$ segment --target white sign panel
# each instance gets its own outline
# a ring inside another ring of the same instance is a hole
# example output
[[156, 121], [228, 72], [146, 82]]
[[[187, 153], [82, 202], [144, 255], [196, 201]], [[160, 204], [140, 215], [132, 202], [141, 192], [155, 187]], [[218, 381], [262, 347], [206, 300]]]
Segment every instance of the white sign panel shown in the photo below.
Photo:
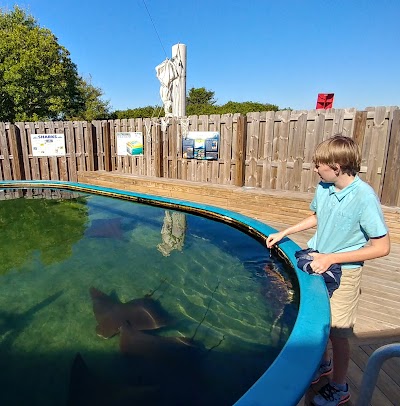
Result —
[[116, 132], [117, 155], [139, 155], [143, 154], [143, 136], [142, 132]]
[[32, 150], [33, 156], [65, 156], [65, 134], [31, 134]]

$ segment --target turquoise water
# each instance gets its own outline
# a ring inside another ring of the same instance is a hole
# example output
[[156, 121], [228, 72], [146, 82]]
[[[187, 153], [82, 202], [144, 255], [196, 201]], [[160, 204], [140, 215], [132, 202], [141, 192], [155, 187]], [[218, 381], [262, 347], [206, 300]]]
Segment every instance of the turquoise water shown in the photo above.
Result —
[[[258, 378], [272, 362], [283, 346], [292, 329], [298, 310], [298, 293], [291, 284], [286, 265], [271, 255], [261, 243], [230, 226], [194, 215], [101, 196], [63, 192], [63, 198], [56, 195], [43, 206], [38, 206], [37, 199], [17, 199], [23, 203], [18, 217], [16, 199], [0, 201], [1, 217], [2, 250], [8, 254], [0, 276], [0, 386], [0, 404], [58, 405], [66, 403], [71, 390], [71, 367], [78, 352], [88, 367], [79, 373], [82, 395], [74, 393], [74, 404], [171, 404], [228, 405], [234, 403]], [[200, 353], [184, 362], [178, 359], [167, 366], [121, 354], [118, 335], [106, 340], [96, 335], [96, 323], [89, 291], [92, 286], [124, 303], [154, 291], [153, 295], [176, 320], [174, 324], [154, 333], [165, 336], [193, 338]], [[54, 211], [58, 221], [53, 221], [50, 216]], [[17, 248], [23, 241], [24, 252]]]

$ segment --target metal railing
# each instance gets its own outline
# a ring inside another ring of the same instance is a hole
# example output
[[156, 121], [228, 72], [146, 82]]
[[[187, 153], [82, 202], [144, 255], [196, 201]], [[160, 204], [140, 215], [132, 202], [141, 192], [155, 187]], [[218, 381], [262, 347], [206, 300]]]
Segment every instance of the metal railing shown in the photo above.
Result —
[[371, 399], [375, 388], [379, 373], [383, 363], [388, 359], [394, 357], [400, 357], [400, 343], [395, 343], [382, 346], [373, 352], [368, 361], [363, 376], [358, 399], [356, 406], [366, 406], [370, 405]]

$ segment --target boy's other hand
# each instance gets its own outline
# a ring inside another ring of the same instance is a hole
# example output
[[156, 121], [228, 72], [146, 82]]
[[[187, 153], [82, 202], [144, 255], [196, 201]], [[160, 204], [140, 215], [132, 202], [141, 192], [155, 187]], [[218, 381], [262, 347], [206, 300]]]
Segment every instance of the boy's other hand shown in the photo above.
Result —
[[313, 271], [318, 274], [321, 274], [327, 271], [328, 269], [332, 264], [331, 260], [330, 259], [329, 254], [313, 253], [308, 254], [314, 258], [310, 265]]

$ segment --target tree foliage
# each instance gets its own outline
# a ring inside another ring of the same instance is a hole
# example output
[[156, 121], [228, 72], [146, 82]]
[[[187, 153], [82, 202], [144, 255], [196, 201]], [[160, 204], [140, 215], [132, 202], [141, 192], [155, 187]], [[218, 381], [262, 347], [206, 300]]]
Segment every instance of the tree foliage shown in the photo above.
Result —
[[112, 113], [112, 118], [118, 119], [139, 118], [164, 117], [164, 110], [162, 106], [154, 105], [156, 106], [148, 106], [131, 109], [123, 110], [117, 110]]
[[186, 111], [186, 116], [195, 115], [206, 115], [217, 114], [219, 115], [231, 113], [232, 114], [237, 113], [246, 114], [250, 112], [279, 111], [279, 107], [277, 105], [260, 103], [256, 102], [249, 101], [245, 102], [234, 102], [230, 101], [223, 105], [191, 105], [187, 106]]
[[214, 98], [215, 92], [210, 90], [207, 90], [205, 87], [197, 88], [192, 87], [188, 92], [187, 96], [186, 101], [187, 106], [194, 105], [213, 105], [217, 102]]
[[[206, 115], [217, 114], [219, 115], [231, 113], [237, 113], [246, 114], [250, 112], [273, 111], [279, 110], [278, 106], [273, 104], [248, 101], [244, 102], [236, 102], [230, 101], [222, 105], [217, 105], [214, 97], [215, 92], [207, 89], [204, 87], [199, 88], [191, 88], [187, 95], [186, 116], [197, 115]], [[162, 107], [158, 106], [149, 106], [132, 109], [122, 110], [117, 110], [112, 114], [113, 118], [123, 119], [124, 118], [144, 118], [164, 116], [164, 111]]]
[[59, 44], [57, 39], [50, 30], [40, 27], [34, 18], [16, 5], [12, 11], [7, 12], [0, 9], [0, 121], [31, 121], [61, 119], [72, 117], [78, 117], [84, 119], [87, 112], [95, 116], [94, 111], [100, 110], [102, 115], [107, 113], [107, 104], [103, 102], [96, 104], [99, 99], [99, 90], [84, 81], [78, 74], [76, 65], [71, 61], [69, 51]]
[[186, 114], [187, 116], [194, 115], [203, 115], [237, 113], [246, 114], [250, 112], [265, 111], [276, 111], [280, 108], [276, 105], [249, 101], [243, 102], [236, 102], [230, 101], [222, 105], [217, 105], [213, 95], [216, 93], [203, 87], [201, 88], [191, 88], [188, 93], [187, 99]]
[[80, 79], [78, 87], [82, 95], [84, 102], [83, 110], [82, 108], [80, 112], [79, 111], [77, 116], [67, 116], [66, 119], [69, 120], [83, 120], [90, 121], [98, 119], [104, 119], [111, 118], [109, 101], [105, 101], [102, 99], [103, 93], [102, 89], [99, 88], [92, 85], [90, 80], [85, 80], [81, 77]]
[[250, 112], [275, 111], [280, 110], [277, 105], [266, 103], [262, 103], [250, 101], [242, 102], [236, 102], [230, 101], [220, 107], [221, 111], [224, 111], [218, 114], [237, 113], [246, 114]]

